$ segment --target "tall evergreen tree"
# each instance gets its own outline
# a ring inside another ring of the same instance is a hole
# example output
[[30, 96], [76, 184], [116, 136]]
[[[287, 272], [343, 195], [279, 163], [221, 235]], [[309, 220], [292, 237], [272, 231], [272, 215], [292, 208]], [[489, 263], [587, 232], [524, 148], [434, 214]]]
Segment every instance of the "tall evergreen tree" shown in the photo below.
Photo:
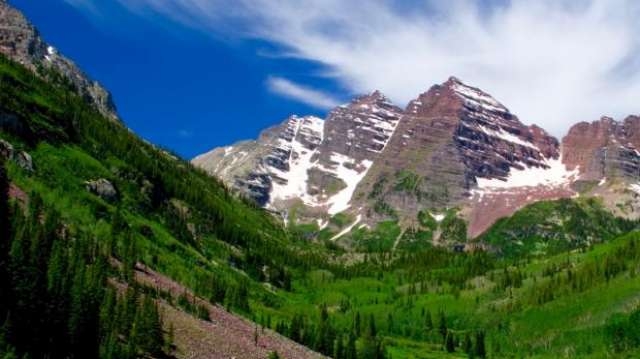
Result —
[[356, 337], [359, 337], [361, 334], [361, 320], [360, 313], [358, 310], [355, 315], [354, 322], [354, 327], [353, 325], [354, 332]]
[[345, 349], [344, 359], [357, 359], [356, 338], [354, 334], [353, 333], [349, 333], [347, 343]]
[[448, 331], [446, 319], [446, 315], [442, 309], [439, 313], [439, 318], [438, 329], [444, 341], [446, 337]]
[[473, 347], [470, 334], [467, 332], [465, 335], [463, 342], [462, 347], [465, 353], [470, 354], [471, 354]]
[[476, 332], [475, 339], [475, 346], [474, 348], [475, 356], [479, 358], [486, 358], [485, 336], [485, 333], [481, 330], [480, 330]]
[[10, 217], [8, 191], [9, 191], [9, 183], [4, 164], [4, 160], [0, 158], [0, 293], [3, 293], [0, 296], [0, 326], [5, 321], [8, 311], [9, 303], [11, 302], [9, 274], [8, 271], [9, 261], [10, 237], [10, 230], [11, 224]]
[[433, 328], [433, 322], [431, 313], [428, 309], [425, 314], [425, 318], [424, 323], [425, 321], [425, 327], [426, 331], [431, 331]]
[[445, 350], [449, 353], [453, 353], [455, 350], [455, 341], [453, 333], [449, 332], [448, 332], [446, 336], [445, 343]]

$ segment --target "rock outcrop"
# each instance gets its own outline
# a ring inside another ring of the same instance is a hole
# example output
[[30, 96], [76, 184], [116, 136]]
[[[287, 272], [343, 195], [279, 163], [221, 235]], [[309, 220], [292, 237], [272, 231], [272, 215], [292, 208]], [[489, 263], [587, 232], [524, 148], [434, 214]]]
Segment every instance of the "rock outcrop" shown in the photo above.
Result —
[[103, 178], [100, 179], [92, 180], [85, 182], [86, 189], [92, 193], [104, 199], [110, 201], [115, 201], [118, 197], [118, 193], [114, 185], [109, 181]]
[[14, 156], [14, 161], [23, 169], [29, 172], [33, 172], [34, 170], [33, 161], [31, 156], [29, 153], [22, 151], [18, 151]]
[[579, 178], [573, 185], [576, 189], [587, 195], [600, 197], [607, 207], [617, 215], [635, 219], [640, 218], [640, 116], [628, 116], [625, 120], [617, 121], [608, 117], [602, 117], [599, 121], [578, 123], [572, 127], [562, 141], [565, 164], [579, 173]]
[[110, 93], [98, 83], [92, 80], [77, 67], [72, 61], [60, 54], [55, 48], [44, 41], [36, 29], [25, 17], [21, 12], [12, 7], [5, 1], [0, 1], [0, 53], [38, 73], [40, 68], [47, 68], [55, 70], [65, 76], [73, 86], [78, 95], [85, 99], [106, 117], [119, 121], [115, 106]]
[[34, 172], [34, 167], [32, 158], [30, 154], [24, 151], [17, 151], [12, 144], [4, 140], [0, 139], [0, 157], [5, 160], [11, 160], [24, 170], [30, 172]]
[[640, 117], [630, 116], [620, 122], [608, 117], [604, 117], [597, 121], [591, 123], [585, 122], [578, 123], [572, 127], [562, 141], [564, 152], [564, 162], [571, 169], [576, 168], [580, 173], [580, 180], [587, 180], [597, 181], [607, 178], [623, 178], [637, 182], [640, 178]]
[[15, 151], [15, 150], [12, 144], [4, 140], [0, 139], [0, 155], [3, 159], [8, 160], [13, 159]]

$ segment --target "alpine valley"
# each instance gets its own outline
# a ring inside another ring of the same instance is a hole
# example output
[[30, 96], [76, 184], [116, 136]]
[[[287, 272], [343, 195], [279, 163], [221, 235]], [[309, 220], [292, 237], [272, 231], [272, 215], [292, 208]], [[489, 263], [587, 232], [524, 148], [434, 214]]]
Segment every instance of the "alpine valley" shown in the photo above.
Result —
[[499, 358], [640, 358], [640, 116], [576, 123], [561, 141], [534, 125], [528, 127], [491, 95], [454, 77], [432, 87], [401, 109], [376, 90], [330, 111], [326, 118], [293, 116], [263, 132], [258, 139], [218, 148], [189, 161], [143, 140], [126, 127], [108, 91], [47, 42], [18, 10], [0, 0], [0, 358], [135, 358], [294, 359], [317, 358], [354, 359]]

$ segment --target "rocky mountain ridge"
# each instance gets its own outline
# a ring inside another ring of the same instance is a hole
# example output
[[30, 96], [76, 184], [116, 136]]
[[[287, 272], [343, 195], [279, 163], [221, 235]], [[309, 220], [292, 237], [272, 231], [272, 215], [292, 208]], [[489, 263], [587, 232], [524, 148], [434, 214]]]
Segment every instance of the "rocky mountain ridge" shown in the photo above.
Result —
[[[536, 125], [526, 126], [502, 104], [481, 90], [452, 77], [442, 84], [434, 86], [413, 100], [403, 109], [394, 105], [379, 91], [360, 97], [331, 111], [324, 121], [314, 117], [291, 117], [282, 124], [267, 130], [258, 139], [211, 151], [195, 158], [193, 162], [268, 208], [281, 213], [288, 221], [303, 222], [316, 221], [321, 229], [338, 213], [347, 213], [352, 221], [348, 228], [368, 226], [390, 219], [399, 221], [405, 227], [415, 226], [419, 212], [427, 211], [436, 217], [453, 207], [468, 224], [467, 235], [475, 238], [498, 219], [536, 201], [583, 195], [603, 195], [583, 184], [591, 180], [602, 181], [604, 177], [618, 178], [626, 184], [624, 194], [611, 200], [610, 207], [620, 208], [620, 200], [628, 202], [640, 177], [637, 154], [640, 120], [632, 116], [620, 124], [610, 119], [591, 124], [582, 123], [575, 125], [561, 142]], [[637, 217], [635, 208], [624, 214]]]
[[21, 64], [38, 74], [41, 68], [52, 69], [66, 78], [79, 96], [83, 97], [99, 111], [108, 118], [119, 121], [117, 113], [111, 94], [97, 82], [92, 80], [70, 60], [59, 53], [57, 49], [44, 41], [37, 30], [20, 11], [14, 8], [5, 0], [0, 0], [0, 53]]

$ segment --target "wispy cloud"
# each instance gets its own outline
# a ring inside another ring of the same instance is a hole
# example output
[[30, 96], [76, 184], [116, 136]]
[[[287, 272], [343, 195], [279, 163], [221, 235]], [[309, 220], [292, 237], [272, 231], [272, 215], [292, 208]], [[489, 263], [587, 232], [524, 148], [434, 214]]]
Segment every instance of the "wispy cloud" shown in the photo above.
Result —
[[273, 92], [282, 96], [301, 102], [320, 109], [328, 109], [338, 105], [339, 101], [326, 93], [303, 86], [281, 77], [270, 77], [267, 81], [268, 88]]
[[74, 7], [79, 8], [90, 13], [94, 16], [99, 16], [100, 14], [99, 10], [93, 2], [89, 0], [62, 0], [65, 2], [70, 5]]
[[[445, 2], [434, 0], [413, 0], [399, 8], [393, 0], [374, 0], [363, 2], [336, 0], [235, 0], [232, 5], [223, 0], [117, 0], [138, 13], [160, 15], [218, 36], [256, 38], [278, 44], [284, 55], [319, 62], [326, 67], [326, 75], [357, 94], [379, 88], [397, 102], [404, 103], [431, 85], [454, 75], [493, 94], [527, 123], [538, 123], [560, 136], [571, 123], [581, 120], [596, 120], [602, 113], [617, 116], [640, 112], [640, 21], [640, 2], [633, 0], [508, 0], [492, 1], [454, 0]], [[306, 89], [284, 82], [276, 82], [282, 90]], [[320, 100], [324, 107], [331, 101]]]

